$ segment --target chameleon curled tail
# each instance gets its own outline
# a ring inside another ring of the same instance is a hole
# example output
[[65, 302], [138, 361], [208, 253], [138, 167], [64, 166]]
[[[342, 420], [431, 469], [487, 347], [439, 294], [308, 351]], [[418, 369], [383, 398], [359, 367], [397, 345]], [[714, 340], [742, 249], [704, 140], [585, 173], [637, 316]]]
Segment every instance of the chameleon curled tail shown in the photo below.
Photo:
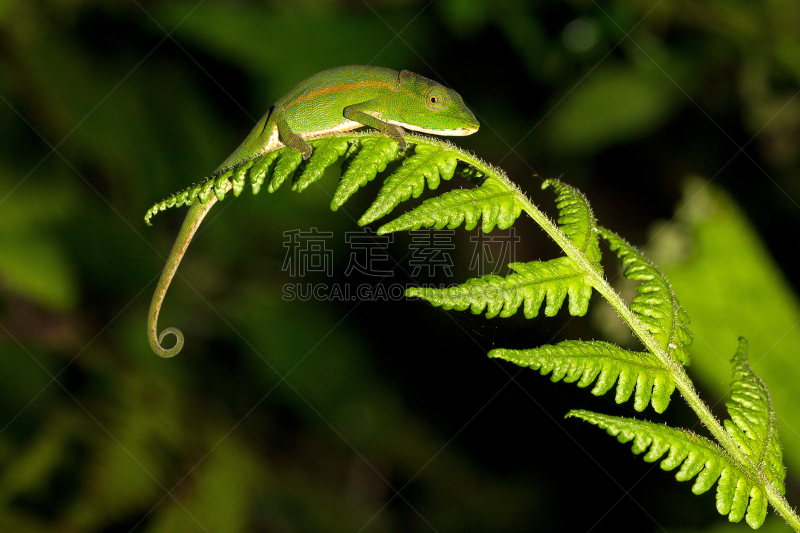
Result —
[[[181, 350], [184, 344], [184, 335], [178, 328], [169, 327], [158, 333], [157, 325], [159, 313], [167, 291], [189, 244], [203, 219], [217, 200], [217, 196], [212, 194], [203, 204], [199, 198], [196, 198], [187, 214], [178, 236], [170, 252], [164, 269], [160, 277], [151, 302], [147, 323], [147, 337], [152, 350], [161, 357], [168, 358], [177, 355]], [[170, 333], [176, 337], [176, 344], [171, 348], [163, 348], [161, 343]]]

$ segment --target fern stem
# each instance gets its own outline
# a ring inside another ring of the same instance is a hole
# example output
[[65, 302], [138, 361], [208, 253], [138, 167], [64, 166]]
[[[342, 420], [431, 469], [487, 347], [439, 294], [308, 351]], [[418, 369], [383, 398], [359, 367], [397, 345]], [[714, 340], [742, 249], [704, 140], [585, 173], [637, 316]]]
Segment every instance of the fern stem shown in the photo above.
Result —
[[[459, 159], [498, 180], [514, 193], [523, 210], [531, 217], [588, 276], [592, 285], [618, 313], [649, 351], [659, 359], [672, 376], [680, 393], [705, 426], [728, 453], [742, 465], [747, 466], [751, 464], [705, 403], [699, 396], [684, 367], [670, 356], [631, 310], [627, 304], [608, 282], [600, 271], [593, 266], [589, 260], [569, 239], [548, 216], [534, 205], [528, 198], [502, 171], [459, 149]], [[770, 502], [783, 519], [796, 531], [800, 533], [800, 518], [777, 488], [766, 477], [749, 468], [752, 476], [764, 489]], [[414, 143], [434, 145], [444, 145], [449, 143], [426, 137], [414, 136]]]

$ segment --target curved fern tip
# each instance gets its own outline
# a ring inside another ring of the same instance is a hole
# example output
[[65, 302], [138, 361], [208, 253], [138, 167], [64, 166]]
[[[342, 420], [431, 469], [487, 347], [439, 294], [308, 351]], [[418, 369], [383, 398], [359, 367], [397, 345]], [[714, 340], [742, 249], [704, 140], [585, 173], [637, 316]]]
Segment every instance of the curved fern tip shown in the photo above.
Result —
[[589, 411], [577, 409], [573, 409], [569, 411], [564, 415], [564, 419], [572, 418], [574, 417], [575, 418], [584, 419], [583, 415], [592, 413]]
[[424, 298], [425, 293], [426, 289], [423, 287], [411, 287], [405, 290], [405, 296], [408, 298]]
[[748, 344], [748, 340], [744, 336], [740, 336], [738, 339], [739, 344], [738, 345], [737, 351], [732, 360], [747, 360]]

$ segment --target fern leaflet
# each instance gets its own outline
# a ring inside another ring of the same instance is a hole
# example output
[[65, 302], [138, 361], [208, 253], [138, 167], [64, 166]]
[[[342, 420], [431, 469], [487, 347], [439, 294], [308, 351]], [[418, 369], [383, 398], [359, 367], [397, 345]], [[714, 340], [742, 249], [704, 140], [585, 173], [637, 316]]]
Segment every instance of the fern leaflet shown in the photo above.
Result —
[[301, 175], [292, 185], [292, 191], [301, 192], [324, 175], [325, 170], [336, 162], [347, 151], [349, 144], [348, 139], [343, 137], [328, 137], [315, 144], [313, 153], [314, 155], [308, 162]]
[[634, 352], [620, 348], [610, 343], [599, 341], [586, 342], [580, 341], [565, 341], [555, 345], [546, 345], [539, 348], [522, 350], [494, 349], [489, 352], [489, 357], [501, 358], [521, 366], [539, 370], [542, 375], [551, 373], [551, 381], [556, 382], [562, 380], [568, 383], [577, 382], [578, 387], [585, 387], [596, 381], [592, 394], [599, 396], [604, 394], [617, 384], [615, 400], [618, 404], [627, 401], [634, 392], [634, 408], [641, 412], [650, 402], [658, 414], [667, 408], [675, 386], [673, 379], [657, 358], [647, 352]]
[[[258, 194], [265, 180], [272, 175], [274, 168], [274, 164], [278, 157], [283, 154], [285, 150], [276, 150], [265, 155], [255, 160], [253, 165], [245, 177], [249, 177], [251, 184], [253, 195]], [[268, 185], [268, 192], [272, 193], [275, 189], [270, 189], [270, 185]]]
[[330, 208], [335, 211], [340, 207], [361, 187], [375, 178], [378, 173], [384, 171], [388, 163], [396, 159], [398, 154], [398, 148], [397, 143], [387, 136], [381, 136], [374, 138], [364, 138], [357, 149], [348, 158], [345, 164], [345, 171], [335, 192]]
[[638, 294], [631, 302], [630, 309], [638, 317], [667, 353], [675, 360], [687, 367], [691, 361], [686, 348], [692, 342], [692, 337], [686, 325], [689, 321], [688, 316], [679, 304], [670, 284], [659, 270], [635, 248], [613, 232], [604, 228], [598, 228], [599, 233], [608, 243], [611, 250], [615, 251], [625, 268], [624, 277], [641, 282], [636, 287]]
[[426, 200], [418, 207], [379, 228], [378, 234], [382, 234], [411, 229], [416, 230], [422, 227], [446, 228], [453, 229], [464, 223], [466, 230], [473, 230], [482, 217], [482, 232], [489, 232], [496, 226], [503, 230], [509, 228], [521, 214], [522, 207], [516, 199], [515, 191], [502, 185], [499, 181], [493, 178], [487, 178], [480, 187], [469, 189], [460, 189], [447, 192], [437, 197]]
[[267, 189], [271, 193], [275, 192], [285, 181], [292, 178], [297, 170], [303, 162], [301, 154], [297, 151], [292, 149], [287, 149], [278, 158], [271, 176], [271, 179]]
[[777, 425], [768, 391], [762, 380], [752, 371], [747, 360], [747, 340], [740, 337], [738, 349], [732, 360], [733, 366], [733, 379], [731, 389], [731, 401], [726, 403], [731, 419], [724, 421], [726, 430], [746, 456], [750, 458], [755, 465], [758, 472], [762, 474], [783, 493], [785, 492], [784, 481], [786, 473], [783, 463]]
[[473, 314], [479, 314], [486, 310], [486, 317], [491, 318], [495, 316], [510, 317], [524, 304], [524, 313], [526, 318], [536, 317], [543, 302], [547, 300], [544, 312], [545, 316], [554, 316], [562, 306], [565, 299], [569, 294], [569, 313], [575, 316], [581, 316], [586, 313], [592, 289], [585, 281], [584, 275], [568, 257], [562, 257], [545, 262], [512, 263], [508, 266], [515, 271], [506, 278], [493, 274], [471, 279], [462, 285], [442, 289], [426, 288], [410, 288], [405, 293], [410, 296], [423, 298], [435, 306], [441, 306], [447, 310], [454, 309], [461, 311], [470, 308]]
[[238, 197], [244, 188], [247, 175], [248, 175], [250, 168], [254, 165], [255, 161], [249, 161], [248, 164], [244, 164], [234, 170], [230, 179], [231, 186], [234, 196]]
[[412, 196], [416, 198], [424, 191], [426, 178], [429, 189], [437, 189], [441, 179], [448, 180], [452, 178], [456, 168], [457, 162], [456, 154], [449, 147], [421, 144], [414, 145], [415, 155], [405, 159], [399, 169], [387, 178], [376, 199], [370, 207], [358, 221], [359, 225], [366, 225], [384, 216], [393, 210], [401, 201], [405, 201]]
[[543, 182], [542, 189], [552, 187], [557, 194], [556, 203], [559, 213], [558, 224], [560, 229], [591, 262], [595, 266], [599, 268], [601, 257], [596, 221], [588, 201], [580, 191], [555, 179], [550, 179]]
[[698, 476], [691, 491], [698, 495], [706, 492], [717, 482], [716, 506], [719, 513], [727, 516], [731, 522], [738, 522], [746, 515], [746, 521], [754, 530], [764, 522], [768, 506], [767, 495], [753, 474], [742, 467], [723, 450], [710, 440], [686, 430], [678, 429], [655, 423], [605, 415], [583, 410], [572, 410], [566, 417], [577, 417], [606, 430], [609, 435], [616, 436], [621, 443], [633, 441], [632, 452], [638, 454], [647, 451], [643, 458], [647, 462], [655, 462], [668, 452], [668, 456], [661, 461], [661, 468], [668, 471], [680, 466], [675, 478], [679, 481], [686, 481]]

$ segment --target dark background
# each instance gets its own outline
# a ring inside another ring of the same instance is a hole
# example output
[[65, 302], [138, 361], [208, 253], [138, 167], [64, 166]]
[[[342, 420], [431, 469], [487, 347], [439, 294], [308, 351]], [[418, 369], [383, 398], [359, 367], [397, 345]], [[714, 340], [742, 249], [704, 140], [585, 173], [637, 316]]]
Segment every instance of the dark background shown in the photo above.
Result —
[[[788, 0], [767, 2], [617, 1], [526, 2], [473, 0], [268, 1], [6, 0], [0, 6], [0, 531], [439, 531], [667, 531], [723, 527], [711, 492], [699, 497], [595, 428], [562, 417], [573, 407], [637, 417], [630, 402], [617, 407], [610, 392], [603, 397], [485, 357], [491, 347], [531, 347], [568, 338], [622, 338], [597, 297], [587, 317], [493, 319], [437, 309], [421, 301], [284, 301], [283, 286], [300, 281], [283, 270], [285, 230], [333, 231], [334, 278], [309, 274], [301, 283], [377, 284], [375, 278], [344, 275], [350, 251], [343, 238], [377, 193], [376, 181], [335, 214], [327, 208], [336, 182], [329, 178], [301, 195], [286, 190], [227, 199], [212, 211], [191, 248], [167, 297], [159, 326], [181, 327], [188, 342], [179, 357], [162, 361], [149, 350], [144, 333], [148, 302], [184, 214], [172, 209], [145, 226], [141, 217], [153, 203], [213, 172], [275, 100], [310, 74], [336, 65], [365, 64], [411, 70], [457, 89], [482, 122], [479, 134], [453, 140], [503, 170], [552, 215], [552, 193], [538, 191], [542, 178], [559, 177], [585, 191], [601, 223], [662, 258], [693, 321], [692, 375], [720, 417], [737, 334], [751, 335], [755, 366], [772, 388], [789, 466], [788, 500], [800, 501], [793, 474], [800, 465], [800, 406], [796, 404], [798, 320], [796, 256], [800, 190], [800, 7]], [[530, 220], [518, 220], [516, 261], [553, 258], [558, 252]], [[454, 275], [421, 280], [436, 283], [464, 282], [470, 276], [471, 234], [461, 229], [452, 235]], [[647, 418], [689, 428], [697, 423], [676, 393], [667, 414], [643, 413]], [[387, 284], [419, 282], [408, 277], [409, 235], [398, 235], [388, 253], [403, 266]], [[705, 234], [723, 251], [703, 255]], [[708, 279], [690, 268], [712, 264]], [[619, 281], [614, 261], [607, 261], [609, 277]], [[456, 177], [441, 190], [467, 185]], [[682, 197], [689, 207], [672, 219]]]

